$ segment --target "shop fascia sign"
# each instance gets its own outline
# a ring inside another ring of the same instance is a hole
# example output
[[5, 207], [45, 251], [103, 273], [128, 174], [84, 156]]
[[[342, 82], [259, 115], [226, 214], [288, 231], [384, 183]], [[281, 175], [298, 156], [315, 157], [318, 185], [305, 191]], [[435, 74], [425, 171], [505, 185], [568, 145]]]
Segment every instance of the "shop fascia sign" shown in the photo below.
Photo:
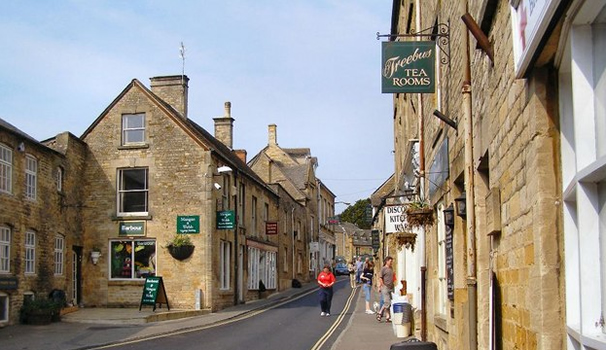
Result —
[[548, 27], [561, 1], [562, 0], [510, 0], [511, 10], [513, 46], [516, 77], [523, 78], [538, 49], [540, 43], [546, 33]]
[[123, 221], [119, 223], [119, 236], [145, 236], [145, 221]]
[[382, 42], [382, 93], [435, 93], [435, 87], [436, 41], [389, 41], [387, 42]]
[[385, 230], [385, 234], [400, 232], [405, 232], [406, 218], [406, 207], [402, 205], [394, 205], [390, 206], [384, 206]]

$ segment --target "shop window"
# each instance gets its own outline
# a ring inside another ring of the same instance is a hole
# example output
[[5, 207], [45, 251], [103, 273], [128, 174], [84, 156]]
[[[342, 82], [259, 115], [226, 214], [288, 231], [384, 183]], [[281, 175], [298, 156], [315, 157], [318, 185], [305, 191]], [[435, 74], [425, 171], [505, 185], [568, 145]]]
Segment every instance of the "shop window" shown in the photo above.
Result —
[[259, 286], [259, 269], [260, 249], [252, 247], [248, 247], [248, 290], [258, 290]]
[[136, 214], [143, 215], [147, 215], [148, 209], [148, 168], [136, 168], [134, 169], [119, 169], [118, 172], [119, 183], [118, 188], [118, 215], [131, 215]]
[[144, 239], [140, 240], [135, 239], [133, 240], [112, 240], [110, 243], [111, 266], [110, 279], [143, 279], [147, 277], [155, 275], [156, 267], [156, 244], [155, 240]]
[[8, 322], [9, 316], [9, 297], [6, 293], [0, 292], [0, 322]]
[[231, 242], [225, 241], [220, 241], [220, 280], [221, 282], [220, 289], [224, 290], [228, 290], [230, 287], [231, 258]]
[[0, 192], [8, 193], [12, 193], [12, 171], [13, 169], [12, 150], [4, 145], [0, 143]]
[[125, 145], [137, 144], [141, 144], [145, 142], [145, 113], [140, 113], [138, 114], [126, 114], [122, 116], [122, 144]]
[[8, 227], [0, 226], [0, 273], [10, 273], [10, 253], [11, 231]]

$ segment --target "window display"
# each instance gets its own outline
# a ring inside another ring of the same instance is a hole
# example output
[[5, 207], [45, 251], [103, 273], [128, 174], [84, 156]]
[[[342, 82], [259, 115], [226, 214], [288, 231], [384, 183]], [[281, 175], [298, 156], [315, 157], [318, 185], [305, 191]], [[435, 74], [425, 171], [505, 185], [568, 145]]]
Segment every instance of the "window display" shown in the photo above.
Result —
[[143, 279], [147, 277], [155, 275], [155, 270], [156, 262], [155, 258], [156, 254], [156, 242], [153, 240], [118, 240], [110, 242], [111, 266], [111, 279]]

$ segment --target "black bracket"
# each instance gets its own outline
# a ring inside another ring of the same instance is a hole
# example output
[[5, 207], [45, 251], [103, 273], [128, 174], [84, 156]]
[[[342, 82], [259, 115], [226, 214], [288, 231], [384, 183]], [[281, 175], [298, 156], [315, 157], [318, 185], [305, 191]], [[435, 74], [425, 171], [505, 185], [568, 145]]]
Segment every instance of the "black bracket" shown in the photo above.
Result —
[[440, 60], [441, 64], [445, 64], [450, 66], [450, 31], [449, 24], [444, 23], [440, 23], [433, 26], [413, 33], [407, 34], [383, 34], [383, 35], [378, 32], [376, 33], [378, 41], [382, 37], [388, 37], [390, 40], [394, 38], [401, 37], [430, 37], [431, 39], [436, 41], [438, 47], [444, 55]]

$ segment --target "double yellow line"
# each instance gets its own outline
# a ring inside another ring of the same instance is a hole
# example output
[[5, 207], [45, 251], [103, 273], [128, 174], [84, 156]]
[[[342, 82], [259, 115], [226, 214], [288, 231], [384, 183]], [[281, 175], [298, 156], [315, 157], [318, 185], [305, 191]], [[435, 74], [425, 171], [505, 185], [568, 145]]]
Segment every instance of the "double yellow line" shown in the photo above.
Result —
[[319, 350], [325, 343], [333, 334], [337, 328], [342, 322], [350, 308], [354, 299], [357, 288], [353, 288], [342, 311], [339, 314], [337, 318], [331, 327], [327, 331], [314, 345], [310, 350]]

